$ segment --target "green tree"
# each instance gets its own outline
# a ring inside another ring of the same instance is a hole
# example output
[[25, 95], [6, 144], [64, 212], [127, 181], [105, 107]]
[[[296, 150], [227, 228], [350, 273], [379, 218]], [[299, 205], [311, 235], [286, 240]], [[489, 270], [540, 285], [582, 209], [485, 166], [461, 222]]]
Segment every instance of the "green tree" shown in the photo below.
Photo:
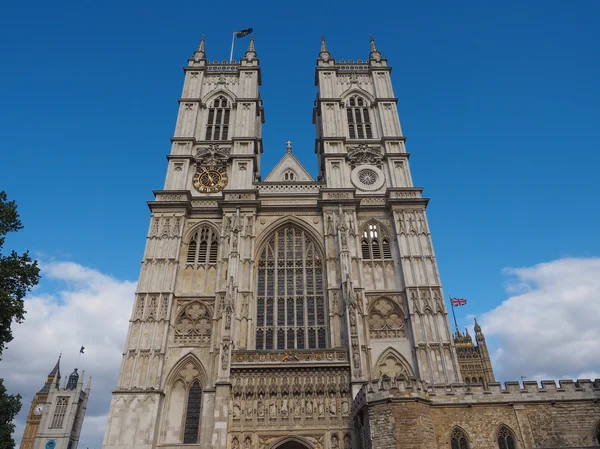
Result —
[[[17, 204], [13, 201], [8, 201], [5, 191], [0, 191], [0, 357], [6, 344], [13, 340], [11, 328], [12, 322], [21, 323], [24, 319], [25, 312], [24, 303], [24, 298], [27, 292], [39, 282], [39, 268], [36, 261], [30, 258], [28, 251], [19, 256], [14, 250], [8, 255], [4, 255], [2, 251], [5, 241], [6, 235], [11, 232], [16, 232], [23, 228], [17, 210]], [[21, 395], [8, 395], [2, 379], [0, 379], [0, 449], [14, 449], [14, 441], [11, 436], [14, 429], [14, 419], [21, 408]]]

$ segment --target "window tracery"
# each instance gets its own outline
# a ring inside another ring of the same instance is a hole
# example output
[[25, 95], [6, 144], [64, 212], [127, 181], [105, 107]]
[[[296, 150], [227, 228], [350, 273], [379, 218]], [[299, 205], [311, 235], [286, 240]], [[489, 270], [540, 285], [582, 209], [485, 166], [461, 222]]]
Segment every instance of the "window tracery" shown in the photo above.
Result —
[[214, 101], [208, 112], [208, 118], [206, 130], [205, 140], [228, 140], [228, 134], [231, 106], [227, 99], [223, 96], [219, 96]]
[[58, 397], [55, 407], [50, 428], [62, 428], [64, 419], [66, 413], [67, 407], [69, 401], [69, 397]]
[[503, 425], [499, 427], [498, 436], [498, 445], [499, 449], [516, 449], [515, 438], [513, 433], [507, 426]]
[[362, 139], [366, 138], [369, 139], [373, 138], [368, 104], [363, 98], [358, 95], [354, 95], [347, 100], [346, 108], [350, 139]]
[[211, 264], [216, 264], [218, 257], [218, 237], [215, 231], [209, 227], [203, 227], [193, 236], [188, 245], [188, 250], [186, 260], [186, 265], [191, 265], [197, 268]]
[[257, 289], [257, 314], [256, 349], [286, 349], [326, 348], [326, 317], [323, 290], [323, 275], [322, 258], [315, 244], [305, 231], [293, 226], [286, 226], [276, 231], [267, 242], [261, 253], [258, 264]]
[[178, 315], [175, 325], [175, 334], [174, 339], [176, 343], [210, 343], [212, 331], [212, 324], [209, 311], [205, 305], [199, 302], [194, 301], [185, 307]]
[[373, 338], [396, 338], [405, 337], [404, 316], [399, 306], [387, 298], [378, 298], [372, 305], [369, 311], [369, 322], [370, 336]]
[[403, 378], [408, 379], [414, 376], [409, 366], [397, 352], [391, 349], [387, 349], [380, 357], [378, 362], [376, 371], [379, 378], [387, 377], [391, 379]]
[[467, 436], [463, 430], [455, 426], [451, 434], [451, 449], [469, 449], [468, 439]]
[[369, 223], [363, 233], [361, 244], [362, 260], [392, 260], [392, 255], [390, 241], [388, 237], [381, 232], [380, 227], [377, 223]]

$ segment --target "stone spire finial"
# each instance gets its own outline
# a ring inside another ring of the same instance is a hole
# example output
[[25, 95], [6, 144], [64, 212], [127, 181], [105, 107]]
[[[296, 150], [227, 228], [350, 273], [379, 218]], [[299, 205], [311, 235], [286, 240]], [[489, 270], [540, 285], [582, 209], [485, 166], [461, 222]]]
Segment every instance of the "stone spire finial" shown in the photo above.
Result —
[[292, 141], [289, 140], [286, 142], [287, 146], [287, 153], [292, 153]]
[[205, 46], [205, 39], [204, 35], [202, 35], [200, 43], [194, 55], [193, 59], [197, 61], [206, 59]]
[[323, 35], [321, 38], [321, 44], [320, 48], [319, 59], [326, 61], [330, 59], [331, 55], [328, 50], [326, 43], [325, 37]]
[[481, 332], [481, 328], [477, 321], [475, 317], [474, 316], [475, 326], [474, 324], [474, 329], [476, 333], [480, 333]]
[[373, 60], [377, 60], [377, 61], [382, 59], [382, 55], [381, 54], [377, 48], [375, 41], [372, 35], [370, 37], [370, 59]]
[[248, 48], [244, 56], [244, 59], [249, 60], [253, 60], [257, 58], [256, 50], [255, 49], [254, 36], [251, 36]]

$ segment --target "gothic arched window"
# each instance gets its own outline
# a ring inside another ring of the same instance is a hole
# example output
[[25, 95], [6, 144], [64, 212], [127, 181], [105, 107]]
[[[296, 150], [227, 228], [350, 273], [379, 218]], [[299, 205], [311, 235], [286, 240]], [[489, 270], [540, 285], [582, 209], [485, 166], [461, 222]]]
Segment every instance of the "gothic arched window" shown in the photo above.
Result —
[[498, 445], [499, 449], [516, 449], [515, 438], [513, 433], [506, 425], [501, 425], [498, 431]]
[[469, 449], [468, 440], [467, 436], [463, 430], [457, 427], [452, 430], [451, 436], [451, 449]]
[[208, 117], [205, 140], [228, 140], [228, 135], [229, 124], [230, 118], [231, 106], [227, 99], [223, 96], [218, 96], [213, 102], [208, 112]]
[[214, 264], [217, 262], [218, 254], [218, 237], [212, 228], [206, 227], [200, 229], [191, 239], [188, 245], [188, 251], [186, 259], [187, 265], [202, 266], [209, 264]]
[[290, 169], [289, 169], [285, 171], [282, 176], [282, 181], [296, 181], [297, 179], [297, 177], [294, 171]]
[[306, 232], [294, 226], [286, 226], [276, 231], [267, 242], [260, 255], [258, 263], [256, 333], [256, 350], [287, 349], [326, 348], [326, 314], [323, 290], [323, 269], [322, 258], [315, 244]]
[[391, 247], [389, 239], [381, 232], [378, 225], [374, 223], [368, 224], [363, 233], [361, 244], [362, 260], [391, 260], [392, 258]]
[[198, 442], [198, 438], [201, 410], [202, 388], [198, 380], [195, 380], [189, 390], [187, 398], [187, 403], [183, 441], [184, 444], [194, 444]]
[[353, 95], [347, 102], [346, 107], [350, 139], [369, 139], [373, 138], [368, 104], [363, 98], [357, 95]]

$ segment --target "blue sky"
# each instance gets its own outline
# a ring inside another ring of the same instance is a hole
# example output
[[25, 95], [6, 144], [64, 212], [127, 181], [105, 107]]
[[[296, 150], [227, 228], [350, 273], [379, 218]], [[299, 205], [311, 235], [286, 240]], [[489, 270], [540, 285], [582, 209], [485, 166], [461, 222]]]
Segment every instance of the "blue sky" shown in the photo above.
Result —
[[[280, 2], [195, 2], [117, 1], [36, 2], [5, 2], [0, 8], [0, 48], [3, 63], [0, 72], [0, 188], [17, 201], [25, 229], [7, 241], [8, 248], [29, 249], [44, 261], [70, 261], [122, 282], [137, 280], [150, 214], [145, 202], [152, 199], [152, 190], [161, 189], [183, 80], [182, 68], [205, 33], [208, 59], [228, 59], [232, 30], [253, 27], [264, 80], [261, 92], [265, 109], [263, 178], [284, 153], [287, 139], [294, 141], [294, 153], [315, 175], [314, 133], [311, 116], [315, 94], [314, 69], [322, 33], [335, 59], [368, 58], [369, 35], [373, 33], [380, 51], [388, 58], [415, 182], [431, 200], [428, 213], [445, 293], [468, 298], [469, 304], [456, 311], [460, 321], [489, 312], [518, 293], [544, 289], [538, 277], [504, 269], [508, 267], [533, 267], [559, 260], [592, 260], [600, 254], [598, 193], [600, 153], [596, 134], [600, 124], [600, 29], [597, 25], [600, 3], [592, 1], [466, 2]], [[37, 292], [52, 295], [64, 288], [65, 277], [47, 275]], [[237, 41], [236, 58], [243, 53], [248, 40]]]

